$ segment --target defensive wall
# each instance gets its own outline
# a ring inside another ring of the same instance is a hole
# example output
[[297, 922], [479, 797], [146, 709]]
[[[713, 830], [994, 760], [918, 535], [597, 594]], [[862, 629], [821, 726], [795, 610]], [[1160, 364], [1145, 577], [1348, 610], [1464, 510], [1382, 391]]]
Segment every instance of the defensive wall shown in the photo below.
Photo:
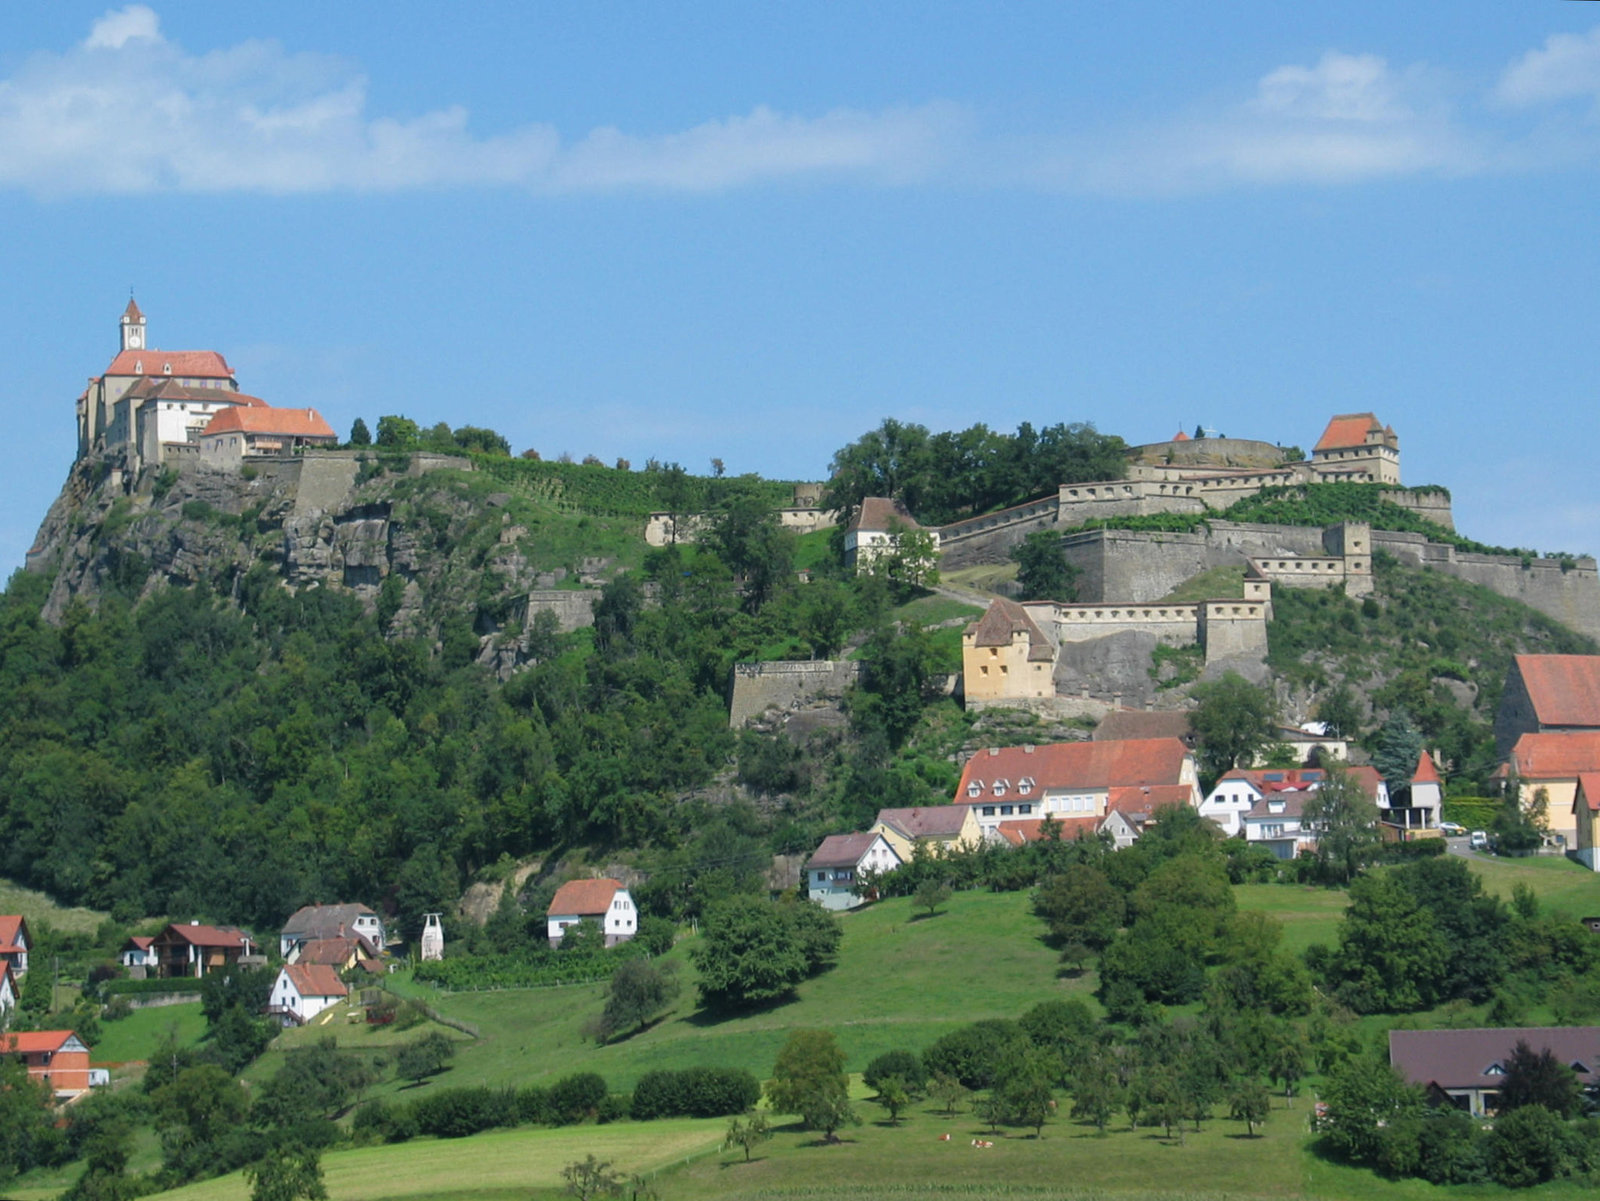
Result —
[[548, 589], [529, 592], [526, 599], [525, 629], [531, 629], [534, 617], [540, 612], [553, 612], [559, 621], [559, 633], [569, 633], [576, 629], [591, 627], [594, 623], [593, 610], [601, 595], [599, 589]]
[[1222, 599], [1176, 604], [1104, 603], [1034, 603], [1024, 606], [1057, 645], [1086, 642], [1125, 632], [1152, 634], [1159, 643], [1175, 647], [1199, 645], [1204, 649], [1207, 663], [1243, 656], [1264, 659], [1267, 649], [1266, 624], [1271, 614], [1270, 594], [1264, 593], [1254, 598]]
[[787, 661], [734, 664], [730, 708], [730, 727], [738, 728], [772, 708], [783, 710], [799, 707], [817, 700], [839, 698], [859, 678], [860, 664], [855, 661]]
[[[836, 513], [816, 507], [790, 508], [777, 509], [780, 526], [801, 535], [833, 527], [837, 524]], [[663, 511], [649, 513], [644, 534], [646, 542], [653, 547], [663, 547], [673, 541], [674, 520], [671, 513]], [[710, 518], [705, 514], [684, 514], [678, 521], [676, 542], [693, 543], [705, 532]]]

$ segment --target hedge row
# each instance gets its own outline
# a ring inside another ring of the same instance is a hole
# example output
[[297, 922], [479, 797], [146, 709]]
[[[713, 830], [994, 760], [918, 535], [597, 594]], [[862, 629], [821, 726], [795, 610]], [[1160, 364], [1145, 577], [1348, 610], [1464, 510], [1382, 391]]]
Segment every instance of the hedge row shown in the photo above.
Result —
[[741, 1114], [753, 1107], [761, 1096], [760, 1084], [751, 1073], [743, 1069], [695, 1067], [679, 1071], [661, 1070], [647, 1072], [639, 1081], [632, 1096], [630, 1116], [636, 1120], [676, 1117], [717, 1117]]
[[168, 979], [114, 979], [104, 982], [103, 989], [107, 995], [191, 994], [199, 995], [203, 990], [205, 981], [191, 978], [172, 978]]
[[533, 1124], [555, 1126], [576, 1124], [591, 1119], [604, 1122], [627, 1117], [629, 1100], [624, 1096], [609, 1096], [604, 1079], [595, 1073], [579, 1073], [560, 1079], [547, 1088], [497, 1089], [473, 1087], [443, 1089], [411, 1103], [371, 1102], [356, 1113], [352, 1124], [354, 1131], [372, 1134], [388, 1142], [402, 1142], [421, 1135], [451, 1138], [465, 1137], [493, 1128]]

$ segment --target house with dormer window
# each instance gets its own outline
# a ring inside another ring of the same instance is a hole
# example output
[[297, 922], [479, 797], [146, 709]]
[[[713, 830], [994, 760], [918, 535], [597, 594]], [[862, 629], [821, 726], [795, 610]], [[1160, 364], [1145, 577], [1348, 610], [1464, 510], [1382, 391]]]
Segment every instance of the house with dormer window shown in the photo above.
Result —
[[1429, 1030], [1392, 1030], [1389, 1035], [1390, 1064], [1409, 1082], [1422, 1087], [1433, 1105], [1457, 1107], [1479, 1118], [1495, 1114], [1508, 1062], [1519, 1041], [1537, 1053], [1547, 1050], [1572, 1069], [1592, 1099], [1600, 1085], [1600, 1026]]
[[1191, 751], [1179, 738], [1156, 738], [983, 749], [966, 761], [955, 801], [970, 806], [986, 839], [998, 839], [1001, 823], [1053, 819], [1064, 824], [1089, 819], [1102, 822], [1113, 807], [1114, 792], [1128, 803], [1116, 807], [1151, 812], [1162, 804], [1199, 804], [1198, 776]]

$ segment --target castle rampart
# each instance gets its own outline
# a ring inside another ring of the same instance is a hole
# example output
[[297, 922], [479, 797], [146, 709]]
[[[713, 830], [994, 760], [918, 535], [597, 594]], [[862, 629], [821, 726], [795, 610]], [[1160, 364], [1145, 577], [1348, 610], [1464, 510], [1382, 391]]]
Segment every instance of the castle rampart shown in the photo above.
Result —
[[740, 663], [734, 665], [730, 711], [730, 727], [737, 729], [772, 708], [789, 709], [818, 699], [840, 697], [858, 678], [860, 666], [859, 662], [818, 660]]

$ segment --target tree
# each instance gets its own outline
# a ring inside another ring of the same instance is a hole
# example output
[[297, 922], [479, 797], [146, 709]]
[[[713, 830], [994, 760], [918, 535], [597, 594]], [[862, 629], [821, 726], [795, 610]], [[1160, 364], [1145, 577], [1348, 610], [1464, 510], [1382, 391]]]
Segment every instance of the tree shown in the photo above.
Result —
[[1061, 534], [1051, 530], [1041, 530], [1029, 534], [1009, 552], [1011, 559], [1018, 564], [1017, 581], [1021, 586], [1021, 600], [1052, 600], [1068, 602], [1076, 599], [1079, 571], [1065, 560], [1061, 546]]
[[1453, 952], [1431, 911], [1420, 905], [1403, 883], [1390, 875], [1369, 874], [1357, 877], [1350, 886], [1350, 902], [1340, 926], [1338, 951], [1330, 957], [1326, 968], [1341, 1000], [1359, 1013], [1393, 1013], [1418, 1011], [1437, 1003]]
[[263, 1159], [246, 1167], [245, 1176], [251, 1187], [251, 1201], [326, 1201], [328, 1194], [324, 1183], [318, 1148], [286, 1142], [275, 1148]]
[[952, 894], [950, 885], [946, 882], [930, 878], [924, 880], [918, 887], [914, 895], [913, 902], [915, 907], [926, 910], [929, 917], [933, 916], [939, 908], [950, 900]]
[[935, 587], [939, 581], [939, 554], [931, 531], [919, 528], [908, 528], [896, 520], [891, 519], [888, 532], [890, 549], [882, 550], [862, 564], [862, 573], [885, 581], [896, 600], [908, 600], [917, 590]]
[[1191, 691], [1199, 705], [1190, 713], [1190, 725], [1199, 740], [1200, 759], [1207, 774], [1216, 779], [1242, 762], [1248, 764], [1273, 737], [1275, 710], [1271, 697], [1267, 692], [1248, 683], [1242, 676], [1230, 671], [1219, 680], [1197, 685]]
[[400, 451], [409, 451], [419, 448], [421, 441], [421, 430], [415, 421], [399, 415], [387, 415], [379, 417], [376, 443], [379, 448]]
[[248, 1109], [249, 1099], [242, 1086], [224, 1069], [214, 1064], [204, 1064], [182, 1070], [173, 1081], [156, 1090], [150, 1097], [156, 1113], [156, 1123], [169, 1159], [177, 1159], [189, 1148], [212, 1141], [242, 1122]]
[[1345, 882], [1354, 878], [1380, 844], [1377, 830], [1378, 812], [1375, 802], [1369, 799], [1355, 778], [1338, 764], [1331, 764], [1321, 785], [1304, 803], [1303, 814], [1306, 823], [1317, 832], [1316, 857], [1326, 879]]
[[1099, 1049], [1083, 1058], [1074, 1074], [1072, 1081], [1073, 1107], [1071, 1116], [1092, 1121], [1100, 1135], [1104, 1135], [1111, 1117], [1116, 1111], [1121, 1101], [1117, 1070], [1111, 1055]]
[[968, 1095], [969, 1091], [956, 1076], [946, 1073], [935, 1073], [929, 1083], [929, 1094], [932, 1099], [940, 1103], [946, 1116], [953, 1116], [961, 1101]]
[[627, 959], [616, 968], [609, 983], [606, 1003], [600, 1019], [599, 1034], [603, 1042], [621, 1032], [647, 1023], [675, 1000], [681, 990], [671, 964], [662, 964], [641, 958]]
[[1556, 1057], [1548, 1046], [1535, 1052], [1525, 1039], [1519, 1039], [1504, 1065], [1505, 1073], [1500, 1084], [1499, 1108], [1502, 1113], [1528, 1106], [1539, 1106], [1563, 1118], [1574, 1117], [1582, 1107], [1584, 1099], [1582, 1083], [1572, 1068]]
[[600, 1161], [591, 1153], [582, 1160], [569, 1163], [562, 1170], [562, 1176], [567, 1182], [565, 1190], [579, 1201], [592, 1201], [599, 1197], [620, 1195], [625, 1184], [625, 1177], [613, 1170], [611, 1161]]
[[752, 1113], [742, 1118], [738, 1117], [731, 1119], [723, 1143], [724, 1150], [737, 1146], [743, 1150], [746, 1164], [750, 1162], [753, 1149], [761, 1143], [768, 1140], [772, 1137], [769, 1125], [765, 1116], [759, 1113]]
[[442, 1071], [446, 1063], [455, 1053], [454, 1043], [440, 1031], [435, 1030], [427, 1033], [409, 1043], [402, 1045], [396, 1056], [397, 1073], [401, 1078], [417, 1083]]
[[1019, 1054], [1005, 1063], [995, 1087], [995, 1098], [999, 1105], [1001, 1121], [1006, 1124], [1034, 1128], [1036, 1138], [1042, 1136], [1042, 1127], [1055, 1105], [1051, 1080], [1052, 1072], [1048, 1056], [1042, 1051], [1031, 1049]]
[[1322, 697], [1317, 707], [1317, 718], [1326, 727], [1329, 734], [1339, 737], [1353, 737], [1359, 732], [1360, 718], [1358, 709], [1348, 684], [1342, 680]]
[[800, 1029], [791, 1032], [780, 1051], [766, 1089], [769, 1104], [775, 1112], [799, 1115], [807, 1128], [821, 1131], [828, 1142], [836, 1141], [833, 1133], [841, 1126], [859, 1121], [849, 1103], [848, 1083], [843, 1071], [844, 1056], [830, 1030]]
[[351, 430], [349, 441], [352, 446], [361, 447], [371, 446], [373, 436], [363, 418], [358, 417], [354, 420]]
[[[0, 1062], [0, 1181], [37, 1166], [46, 1159], [44, 1152], [53, 1131], [54, 1116], [51, 1090], [47, 1084], [30, 1078], [25, 1064], [19, 1058]], [[35, 968], [32, 974], [45, 975], [44, 968]]]
[[510, 456], [510, 444], [506, 438], [492, 429], [467, 425], [453, 430], [452, 438], [457, 447], [469, 452], [506, 457]]
[[1101, 950], [1111, 942], [1122, 925], [1124, 917], [1123, 894], [1111, 884], [1104, 872], [1088, 864], [1072, 863], [1059, 874], [1050, 876], [1041, 882], [1034, 895], [1034, 910], [1047, 924], [1052, 938], [1058, 943], [1080, 941], [1092, 949]]
[[1377, 732], [1372, 761], [1392, 792], [1408, 787], [1417, 767], [1424, 748], [1423, 737], [1403, 710], [1396, 710]]
[[1243, 1079], [1236, 1082], [1230, 1089], [1228, 1098], [1230, 1118], [1246, 1122], [1249, 1137], [1255, 1137], [1255, 1128], [1266, 1120], [1270, 1111], [1269, 1097], [1266, 1088], [1256, 1079]]
[[870, 1061], [863, 1073], [863, 1083], [877, 1091], [881, 1083], [891, 1077], [898, 1077], [913, 1097], [921, 1094], [927, 1083], [927, 1072], [918, 1054], [907, 1050], [893, 1050], [879, 1055]]
[[875, 1100], [889, 1112], [890, 1125], [897, 1125], [899, 1114], [912, 1100], [910, 1088], [904, 1078], [898, 1075], [890, 1075], [879, 1079], [877, 1086]]
[[1384, 1127], [1400, 1119], [1420, 1115], [1423, 1109], [1423, 1097], [1420, 1089], [1405, 1082], [1388, 1063], [1373, 1057], [1359, 1056], [1347, 1061], [1330, 1075], [1323, 1093], [1326, 1110], [1321, 1124], [1331, 1143], [1347, 1156], [1360, 1162], [1371, 1163], [1377, 1155]]

